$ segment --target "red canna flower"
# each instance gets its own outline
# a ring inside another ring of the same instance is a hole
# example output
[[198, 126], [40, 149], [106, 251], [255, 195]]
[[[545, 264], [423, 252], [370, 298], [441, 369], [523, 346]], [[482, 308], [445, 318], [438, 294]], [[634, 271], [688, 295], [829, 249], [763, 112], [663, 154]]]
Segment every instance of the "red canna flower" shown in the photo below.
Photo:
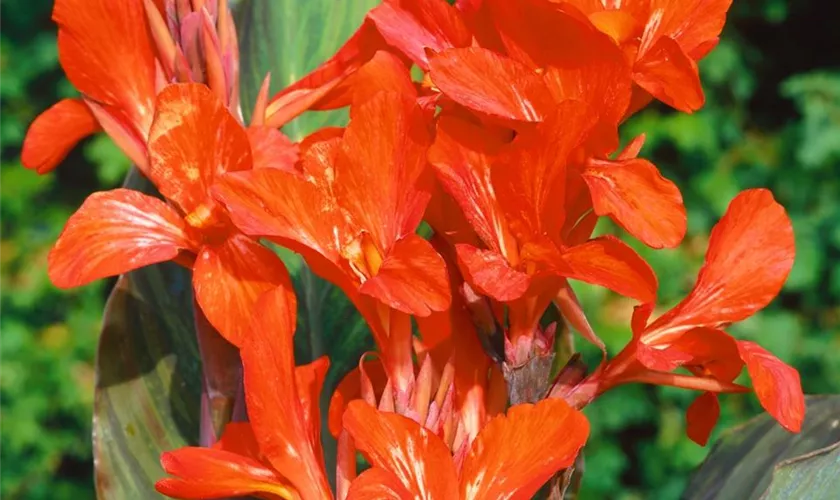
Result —
[[474, 229], [483, 245], [454, 241], [461, 272], [476, 291], [510, 306], [511, 340], [515, 351], [517, 339], [531, 339], [538, 320], [545, 308], [564, 286], [564, 278], [578, 279], [606, 287], [645, 303], [656, 297], [656, 279], [649, 267], [635, 252], [615, 238], [603, 237], [588, 241], [589, 233], [571, 244], [566, 239], [580, 220], [577, 213], [566, 219], [568, 166], [570, 156], [586, 139], [592, 128], [592, 118], [577, 101], [566, 101], [546, 120], [521, 132], [510, 144], [504, 143], [504, 134], [495, 134], [460, 114], [443, 114], [439, 120], [436, 141], [430, 152], [430, 159], [446, 192], [455, 200]]
[[173, 259], [192, 268], [196, 300], [212, 325], [231, 343], [239, 345], [244, 338], [254, 302], [263, 291], [279, 286], [291, 286], [287, 271], [275, 254], [235, 229], [222, 208], [209, 195], [210, 186], [224, 173], [266, 166], [254, 163], [247, 133], [206, 86], [199, 84], [177, 84], [165, 88], [158, 97], [155, 117], [149, 136], [149, 177], [169, 203], [132, 190], [122, 189], [92, 194], [69, 220], [49, 256], [49, 275], [55, 285], [62, 288], [79, 286], [100, 278], [117, 275], [148, 265]]
[[127, 0], [116, 3], [108, 0], [56, 0], [53, 11], [53, 19], [59, 26], [58, 38], [59, 60], [69, 80], [82, 94], [83, 98], [62, 100], [39, 116], [30, 127], [23, 144], [22, 161], [26, 167], [45, 173], [55, 168], [78, 141], [102, 128], [112, 136], [133, 162], [140, 166], [145, 165], [145, 144], [153, 118], [156, 89], [155, 52], [149, 31], [143, 0]]
[[229, 423], [220, 441], [211, 448], [186, 447], [162, 454], [161, 460], [164, 470], [175, 477], [159, 480], [155, 486], [159, 492], [171, 497], [189, 499], [222, 498], [233, 496], [258, 495], [262, 498], [305, 499], [327, 499], [332, 497], [323, 464], [323, 452], [321, 447], [319, 397], [329, 363], [326, 356], [304, 366], [294, 367], [293, 340], [296, 317], [295, 297], [288, 289], [280, 288], [265, 293], [258, 301], [251, 329], [241, 347], [247, 407], [250, 423]]
[[559, 470], [571, 466], [589, 434], [589, 424], [584, 416], [560, 400], [545, 400], [535, 405], [525, 404], [512, 407], [507, 414], [492, 418], [478, 435], [471, 447], [454, 456], [440, 438], [412, 420], [399, 415], [381, 412], [360, 401], [351, 402], [344, 417], [344, 427], [373, 467], [354, 479], [350, 485], [348, 498], [353, 500], [380, 499], [445, 499], [494, 500], [500, 498], [529, 499]]
[[41, 114], [30, 127], [23, 144], [22, 161], [25, 166], [43, 174], [55, 168], [80, 139], [103, 129], [142, 172], [148, 173], [146, 147], [155, 110], [155, 94], [169, 82], [198, 82], [207, 84], [230, 110], [239, 113], [238, 50], [232, 16], [225, 0], [215, 0], [189, 3], [172, 0], [125, 0], [117, 3], [105, 0], [56, 0], [52, 17], [59, 26], [59, 59], [68, 78], [82, 95], [80, 99], [65, 99]]
[[702, 107], [704, 99], [696, 62], [703, 58], [717, 45], [731, 0], [636, 0], [616, 2], [608, 1], [567, 0], [586, 14], [591, 22], [600, 30], [611, 37], [624, 52], [632, 65], [634, 82], [652, 96], [681, 111], [692, 112]]
[[[779, 292], [791, 269], [794, 257], [794, 238], [790, 220], [768, 190], [754, 189], [739, 194], [731, 203], [725, 215], [712, 231], [705, 262], [693, 289], [684, 300], [648, 325], [653, 304], [638, 306], [633, 315], [633, 341], [617, 356], [595, 373], [593, 379], [599, 394], [615, 385], [628, 382], [646, 382], [680, 386], [707, 391], [697, 399], [688, 411], [688, 434], [694, 440], [704, 445], [718, 417], [719, 409], [716, 393], [740, 390], [732, 382], [746, 365], [761, 405], [786, 429], [798, 433], [804, 417], [805, 407], [798, 372], [753, 342], [736, 340], [722, 330], [727, 325], [748, 318], [771, 302]], [[697, 378], [667, 373], [681, 366], [689, 369]]]
[[[265, 169], [227, 175], [214, 189], [214, 196], [228, 207], [233, 221], [245, 234], [268, 237], [302, 254], [315, 272], [341, 287], [369, 322], [389, 370], [389, 375], [400, 391], [406, 391], [412, 377], [410, 315], [423, 316], [449, 308], [450, 296], [444, 262], [428, 242], [414, 233], [421, 220], [430, 196], [432, 178], [425, 159], [430, 138], [422, 110], [415, 102], [414, 96], [389, 91], [376, 94], [353, 106], [347, 130], [335, 129], [322, 131], [305, 140], [301, 147], [301, 160], [297, 171]], [[400, 67], [403, 80], [408, 80], [407, 70]]]

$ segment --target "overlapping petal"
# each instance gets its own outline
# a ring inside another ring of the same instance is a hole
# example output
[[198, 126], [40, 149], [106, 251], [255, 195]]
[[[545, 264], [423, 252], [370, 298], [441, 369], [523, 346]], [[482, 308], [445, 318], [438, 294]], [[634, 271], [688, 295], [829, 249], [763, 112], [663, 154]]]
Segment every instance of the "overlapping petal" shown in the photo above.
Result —
[[805, 403], [798, 371], [783, 362], [754, 342], [744, 341], [737, 341], [738, 350], [747, 368], [753, 383], [754, 390], [760, 402], [767, 412], [772, 416], [786, 429], [792, 432], [800, 432], [805, 413]]
[[783, 207], [776, 202], [769, 191], [762, 189], [752, 189], [740, 193], [731, 203], [726, 213], [712, 231], [704, 265], [701, 269], [696, 283], [690, 294], [674, 308], [648, 326], [643, 336], [646, 342], [668, 342], [683, 332], [698, 327], [715, 327], [745, 319], [764, 307], [778, 294], [792, 267], [795, 250], [792, 226]]
[[[305, 410], [302, 399], [307, 402], [312, 400], [311, 392], [321, 392], [310, 383], [305, 394], [301, 395], [294, 365], [293, 338], [296, 315], [296, 304], [292, 290], [281, 287], [264, 294], [257, 303], [252, 329], [241, 347], [248, 414], [262, 453], [275, 470], [281, 471], [304, 498], [320, 498], [329, 497], [329, 487], [323, 469], [320, 447], [310, 440], [315, 434], [309, 427], [314, 423], [312, 409]], [[323, 380], [319, 375], [313, 378], [313, 382]]]
[[280, 287], [286, 289], [291, 295], [292, 285], [289, 275], [282, 261], [271, 251], [252, 239], [237, 233], [218, 244], [205, 245], [198, 254], [193, 271], [193, 282], [196, 300], [209, 321], [228, 341], [237, 346], [241, 346], [251, 329], [251, 319], [259, 313], [254, 309], [258, 298], [265, 292]]
[[511, 407], [507, 414], [493, 418], [478, 435], [465, 459], [460, 475], [460, 498], [467, 499], [530, 498], [558, 471], [572, 465], [579, 451], [588, 439], [590, 425], [583, 414], [573, 409], [562, 399], [547, 399], [534, 405], [524, 404]]
[[178, 214], [161, 200], [126, 188], [92, 194], [69, 220], [49, 256], [48, 269], [51, 280], [57, 287], [66, 288], [79, 286], [101, 278], [118, 275], [148, 265], [173, 259], [183, 250], [194, 250], [196, 245], [187, 233], [186, 225]]
[[127, 0], [116, 3], [108, 0], [56, 0], [53, 12], [53, 19], [59, 26], [58, 40], [59, 60], [68, 78], [81, 93], [108, 108], [109, 112], [131, 129], [138, 138], [146, 139], [152, 121], [155, 95], [155, 55], [147, 24], [143, 0]]
[[434, 0], [386, 0], [367, 15], [371, 19], [386, 42], [404, 54], [423, 69], [428, 69], [427, 49], [437, 52], [454, 47], [465, 47], [469, 45], [472, 37], [469, 31], [461, 19], [458, 11], [446, 2]]
[[48, 173], [54, 169], [80, 140], [98, 131], [100, 127], [89, 107], [80, 99], [63, 99], [38, 116], [29, 128], [23, 143], [21, 155], [21, 162], [27, 168], [35, 170], [40, 174]]
[[205, 201], [209, 194], [209, 188], [217, 177], [224, 173], [250, 169], [253, 165], [249, 139], [244, 129], [209, 88], [201, 84], [174, 84], [165, 88], [158, 96], [155, 118], [149, 137], [149, 176], [164, 196], [178, 206], [185, 215], [191, 213]]
[[590, 162], [583, 173], [583, 177], [589, 187], [595, 212], [601, 216], [609, 215], [628, 232], [649, 246], [656, 248], [671, 248], [677, 246], [682, 240], [686, 232], [687, 218], [680, 191], [672, 182], [664, 178], [652, 163], [643, 159], [632, 159], [618, 162], [598, 161]]
[[457, 244], [456, 248], [459, 266], [466, 280], [481, 293], [502, 302], [508, 302], [520, 298], [528, 289], [532, 281], [528, 274], [512, 268], [501, 254], [492, 250], [484, 250], [465, 244]]
[[491, 116], [527, 122], [535, 122], [541, 120], [552, 105], [552, 98], [541, 76], [525, 65], [513, 59], [483, 48], [448, 49], [430, 60], [430, 73], [433, 83], [449, 98], [468, 108]]
[[393, 475], [414, 497], [434, 499], [451, 499], [458, 498], [458, 481], [449, 449], [439, 437], [410, 419], [401, 415], [381, 412], [362, 401], [350, 402], [344, 417], [344, 426], [353, 438], [357, 447], [375, 468], [382, 469]]
[[445, 265], [442, 258], [427, 241], [414, 234], [410, 234], [396, 242], [386, 256], [376, 274], [361, 285], [360, 292], [378, 299], [385, 304], [400, 311], [418, 316], [427, 316], [435, 311], [444, 311], [449, 307], [451, 298]]

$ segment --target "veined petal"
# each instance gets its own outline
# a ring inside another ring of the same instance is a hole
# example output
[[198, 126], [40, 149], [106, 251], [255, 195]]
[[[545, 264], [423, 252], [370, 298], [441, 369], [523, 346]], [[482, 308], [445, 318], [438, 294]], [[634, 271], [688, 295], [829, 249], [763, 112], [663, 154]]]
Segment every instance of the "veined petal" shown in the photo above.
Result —
[[483, 48], [471, 47], [447, 50], [432, 58], [430, 62], [430, 75], [433, 82], [447, 97], [468, 108], [488, 115], [517, 121], [534, 122], [541, 120], [554, 103], [541, 76], [525, 65], [513, 59]]
[[344, 426], [353, 438], [357, 447], [371, 463], [374, 468], [382, 469], [394, 475], [399, 481], [415, 498], [431, 499], [451, 499], [458, 498], [458, 481], [451, 455], [447, 446], [439, 437], [410, 419], [398, 414], [381, 412], [362, 401], [354, 401], [349, 404], [344, 417]]
[[544, 235], [559, 235], [566, 217], [565, 202], [567, 167], [569, 157], [573, 150], [582, 145], [597, 120], [579, 101], [565, 101], [554, 107], [544, 122], [529, 130], [523, 130], [493, 166], [492, 179], [497, 197], [513, 234], [524, 241]]
[[650, 0], [651, 20], [648, 26], [651, 33], [645, 33], [646, 37], [655, 38], [661, 36], [668, 36], [676, 40], [686, 53], [691, 53], [703, 45], [707, 45], [719, 36], [725, 23], [727, 13], [733, 0]]
[[667, 342], [682, 333], [696, 327], [715, 327], [745, 319], [764, 307], [778, 294], [791, 269], [795, 252], [792, 225], [783, 207], [776, 202], [769, 190], [753, 189], [740, 193], [731, 203], [726, 213], [712, 231], [705, 261], [693, 290], [682, 302], [648, 326], [643, 336], [646, 342]]
[[59, 60], [68, 78], [82, 94], [102, 104], [113, 107], [113, 112], [142, 138], [147, 138], [154, 108], [155, 89], [155, 56], [142, 0], [126, 0], [115, 3], [109, 0], [56, 0], [52, 17], [59, 26], [58, 40]]
[[[527, 253], [531, 259], [547, 265], [550, 270], [558, 275], [605, 287], [627, 297], [633, 298], [643, 303], [654, 302], [658, 286], [657, 278], [648, 264], [631, 248], [613, 236], [607, 235], [561, 251], [543, 246], [539, 248], [529, 247]], [[527, 254], [523, 249], [523, 257]]]
[[263, 454], [273, 467], [291, 481], [303, 498], [328, 498], [330, 494], [322, 463], [323, 457], [318, 455], [310, 439], [313, 433], [310, 428], [312, 413], [304, 410], [304, 401], [311, 401], [311, 393], [301, 396], [294, 366], [293, 338], [296, 318], [296, 303], [290, 290], [279, 288], [264, 294], [258, 301], [251, 332], [246, 337], [241, 350], [243, 363], [246, 400], [249, 418]]
[[252, 156], [248, 137], [244, 129], [209, 88], [202, 84], [171, 84], [159, 93], [154, 123], [151, 128], [148, 144], [150, 164], [149, 176], [163, 196], [177, 204], [186, 215], [192, 212], [209, 196], [209, 188], [217, 177], [224, 173], [253, 168]]
[[642, 88], [663, 102], [681, 111], [690, 113], [699, 109], [703, 106], [705, 99], [696, 62], [683, 52], [678, 43], [669, 37], [661, 37], [635, 64], [633, 70], [634, 81]]
[[351, 109], [351, 119], [342, 139], [340, 152], [333, 167], [336, 180], [334, 186], [337, 202], [354, 220], [354, 229], [363, 230], [371, 235], [380, 252], [384, 254], [397, 239], [414, 231], [420, 222], [431, 195], [432, 172], [427, 167], [426, 154], [432, 140], [422, 112], [412, 97], [388, 91], [380, 93]]
[[737, 341], [738, 350], [747, 368], [753, 383], [754, 390], [762, 406], [772, 416], [786, 429], [791, 432], [800, 432], [805, 415], [805, 403], [798, 371], [780, 360], [754, 342], [744, 341]]
[[288, 171], [294, 171], [299, 155], [299, 146], [292, 141], [277, 129], [262, 126], [252, 127], [246, 129], [253, 161], [253, 168], [275, 168]]
[[321, 429], [320, 408], [319, 402], [325, 378], [330, 365], [328, 356], [323, 356], [308, 364], [295, 367], [295, 379], [297, 386], [297, 393], [300, 399], [304, 423], [307, 428], [310, 442], [317, 458], [323, 456], [320, 434]]
[[686, 417], [686, 431], [689, 438], [693, 441], [701, 446], [705, 446], [713, 429], [717, 422], [720, 414], [720, 406], [717, 393], [706, 392], [694, 400], [687, 410]]
[[[509, 142], [512, 134], [506, 130], [490, 128], [468, 120], [464, 117], [450, 113], [442, 113], [438, 119], [435, 140], [428, 154], [429, 162], [434, 166], [438, 180], [444, 189], [457, 203], [469, 223], [485, 244], [492, 248], [505, 248], [504, 233], [501, 209], [496, 199], [491, 179], [491, 162], [505, 143]], [[448, 220], [454, 217], [444, 214], [439, 218]]]
[[457, 244], [455, 247], [457, 252], [458, 264], [464, 275], [465, 280], [475, 287], [481, 293], [501, 302], [509, 302], [519, 298], [528, 290], [531, 280], [529, 275], [511, 268], [506, 259], [496, 251], [480, 249], [468, 244]]
[[63, 99], [39, 115], [30, 126], [24, 139], [21, 155], [21, 162], [27, 168], [35, 170], [40, 174], [45, 174], [53, 170], [66, 156], [80, 140], [100, 130], [100, 126], [86, 104], [80, 99]]
[[387, 305], [403, 312], [418, 316], [427, 316], [434, 311], [443, 311], [449, 307], [451, 298], [445, 265], [443, 259], [426, 240], [415, 234], [410, 234], [397, 241], [386, 255], [376, 275], [366, 281], [360, 288], [361, 293], [375, 297]]
[[652, 163], [642, 158], [616, 162], [600, 161], [590, 163], [583, 172], [583, 177], [589, 187], [595, 212], [601, 216], [609, 215], [615, 222], [644, 243], [653, 248], [673, 248], [681, 242], [685, 234], [687, 221], [685, 209], [680, 191], [672, 182], [664, 178]]
[[396, 475], [385, 469], [379, 468], [372, 468], [365, 471], [355, 479], [351, 483], [347, 498], [349, 500], [413, 500], [417, 497], [407, 489]]
[[169, 452], [162, 453], [161, 462], [165, 472], [176, 477], [161, 479], [155, 485], [155, 489], [160, 493], [169, 497], [185, 499], [210, 499], [257, 494], [265, 495], [269, 498], [277, 498], [289, 500], [296, 498], [296, 493], [289, 483], [281, 476], [254, 459], [223, 450], [194, 447], [185, 447]]
[[194, 249], [194, 245], [185, 232], [185, 224], [176, 212], [160, 200], [129, 189], [116, 189], [90, 195], [79, 209], [70, 218], [49, 255], [48, 270], [51, 280], [57, 287], [66, 288], [82, 285], [101, 278], [117, 275], [152, 264], [171, 260], [182, 250]]
[[416, 95], [416, 90], [410, 76], [409, 70], [403, 60], [389, 52], [382, 50], [376, 52], [370, 60], [348, 79], [347, 83], [352, 89], [352, 103], [358, 105], [368, 100], [380, 92], [384, 91], [395, 92], [402, 95]]
[[491, 500], [502, 498], [531, 498], [554, 473], [572, 465], [579, 451], [585, 443], [589, 434], [589, 423], [582, 413], [573, 409], [562, 399], [547, 399], [535, 405], [523, 404], [511, 407], [507, 414], [495, 417], [484, 427], [472, 445], [461, 470], [460, 489], [460, 498]]
[[238, 233], [217, 245], [205, 245], [198, 255], [193, 272], [193, 281], [196, 300], [210, 323], [231, 343], [241, 347], [251, 328], [251, 318], [259, 314], [254, 308], [258, 298], [265, 292], [281, 287], [291, 294], [293, 290], [288, 272], [279, 257], [256, 241]]
[[333, 262], [340, 258], [337, 246], [341, 241], [335, 241], [336, 234], [343, 235], [345, 223], [334, 199], [330, 195], [330, 188], [314, 178], [305, 178], [300, 174], [274, 169], [258, 169], [226, 175], [212, 188], [213, 196], [225, 205], [234, 224], [247, 235], [287, 239], [314, 250]]
[[437, 52], [454, 47], [465, 47], [469, 45], [472, 37], [460, 17], [458, 10], [446, 3], [435, 0], [411, 0], [409, 1], [385, 1], [368, 13], [368, 18], [372, 20], [387, 43], [400, 51], [423, 69], [428, 69], [427, 48]]

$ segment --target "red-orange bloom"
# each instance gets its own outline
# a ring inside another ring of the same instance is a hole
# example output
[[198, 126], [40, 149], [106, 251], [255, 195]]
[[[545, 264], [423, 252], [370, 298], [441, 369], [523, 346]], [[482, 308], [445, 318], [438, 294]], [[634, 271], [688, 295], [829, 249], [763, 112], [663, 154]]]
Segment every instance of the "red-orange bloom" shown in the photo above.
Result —
[[166, 472], [174, 476], [157, 482], [156, 489], [163, 494], [177, 498], [196, 499], [251, 495], [258, 495], [262, 498], [305, 499], [327, 499], [332, 497], [323, 464], [323, 452], [321, 447], [319, 397], [329, 363], [326, 356], [304, 366], [294, 367], [293, 333], [295, 328], [296, 308], [294, 295], [282, 287], [262, 295], [257, 304], [260, 314], [255, 315], [250, 331], [241, 348], [249, 423], [229, 423], [220, 441], [211, 448], [186, 447], [162, 454], [161, 462]]
[[361, 401], [351, 402], [344, 417], [345, 428], [372, 466], [351, 482], [348, 498], [353, 500], [408, 499], [423, 498], [438, 500], [466, 499], [473, 500], [495, 500], [499, 498], [528, 499], [559, 470], [571, 466], [589, 434], [589, 424], [584, 416], [560, 400], [545, 400], [534, 405], [528, 404], [517, 405], [509, 409], [507, 414], [492, 418], [481, 431], [469, 449], [465, 448], [453, 457], [449, 449], [440, 438], [412, 420], [396, 414], [381, 412]]
[[[264, 169], [227, 175], [214, 190], [215, 196], [227, 206], [236, 225], [246, 234], [268, 237], [302, 254], [315, 272], [341, 287], [355, 303], [370, 325], [386, 359], [410, 369], [410, 326], [408, 314], [423, 316], [449, 308], [450, 295], [444, 262], [428, 242], [414, 233], [421, 220], [430, 196], [431, 173], [427, 167], [426, 152], [431, 138], [422, 111], [415, 103], [414, 96], [382, 91], [351, 108], [351, 120], [346, 130], [335, 129], [320, 132], [303, 142], [298, 171]], [[390, 372], [394, 382], [409, 375]], [[390, 353], [387, 345], [395, 342], [399, 353]]]
[[654, 97], [677, 109], [687, 112], [696, 111], [705, 103], [696, 62], [706, 56], [718, 43], [718, 37], [725, 23], [726, 14], [731, 4], [732, 0], [634, 0], [621, 2], [578, 0], [566, 0], [583, 11], [597, 28], [611, 37], [624, 52], [632, 65], [634, 82]]
[[59, 60], [69, 80], [83, 95], [83, 99], [65, 99], [41, 114], [31, 126], [24, 141], [22, 159], [23, 165], [44, 174], [55, 168], [78, 141], [102, 127], [117, 140], [118, 144], [136, 165], [145, 165], [145, 144], [152, 121], [156, 89], [155, 72], [155, 50], [149, 32], [143, 0], [125, 0], [117, 3], [107, 0], [56, 0], [52, 17], [59, 27], [58, 38]]
[[564, 101], [545, 121], [521, 131], [512, 143], [505, 145], [504, 138], [458, 114], [443, 114], [439, 120], [436, 141], [430, 152], [430, 159], [445, 190], [458, 204], [485, 247], [477, 247], [471, 242], [455, 242], [459, 266], [465, 278], [477, 291], [498, 301], [511, 304], [512, 337], [530, 336], [541, 314], [563, 285], [563, 278], [578, 279], [606, 287], [645, 303], [654, 299], [657, 285], [655, 277], [645, 262], [629, 247], [612, 237], [603, 237], [588, 241], [588, 232], [578, 241], [569, 242], [568, 236], [579, 221], [580, 214], [567, 214], [568, 164], [573, 151], [587, 139], [594, 120], [578, 101]]
[[[715, 392], [738, 390], [731, 383], [746, 366], [753, 383], [755, 392], [763, 407], [788, 430], [798, 433], [804, 417], [805, 407], [798, 372], [753, 342], [736, 340], [722, 330], [727, 325], [748, 318], [771, 302], [779, 292], [791, 269], [795, 253], [792, 227], [783, 207], [777, 204], [768, 190], [754, 189], [739, 194], [731, 203], [725, 215], [712, 231], [705, 262], [693, 289], [682, 302], [649, 324], [652, 304], [637, 307], [633, 317], [634, 341], [594, 376], [601, 382], [600, 392], [619, 383], [635, 381], [669, 384], [710, 391], [696, 400], [688, 412], [688, 435], [697, 442], [705, 443], [717, 419], [719, 409]], [[667, 373], [680, 366], [686, 367], [704, 382]]]
[[254, 166], [248, 136], [243, 128], [208, 88], [200, 84], [180, 84], [167, 87], [158, 97], [155, 119], [149, 135], [149, 177], [170, 204], [132, 190], [122, 189], [92, 194], [69, 220], [49, 256], [49, 275], [55, 285], [63, 288], [82, 285], [100, 278], [117, 275], [151, 264], [174, 259], [193, 268], [196, 299], [212, 325], [231, 342], [238, 345], [244, 336], [254, 302], [261, 292], [280, 285], [290, 286], [288, 274], [280, 260], [269, 250], [235, 229], [220, 206], [209, 197], [209, 188], [217, 177], [226, 172], [250, 169]]

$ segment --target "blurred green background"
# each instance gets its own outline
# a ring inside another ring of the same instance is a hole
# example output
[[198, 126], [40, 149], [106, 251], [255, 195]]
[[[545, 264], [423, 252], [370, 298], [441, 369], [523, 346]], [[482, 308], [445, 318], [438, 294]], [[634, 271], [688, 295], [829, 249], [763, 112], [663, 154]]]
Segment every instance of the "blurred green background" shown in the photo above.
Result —
[[[822, 1], [742, 0], [735, 3], [721, 45], [700, 65], [707, 94], [707, 107], [692, 116], [678, 114], [656, 105], [633, 119], [623, 130], [628, 138], [644, 131], [648, 138], [644, 153], [682, 188], [689, 214], [689, 234], [679, 251], [651, 251], [638, 247], [660, 276], [662, 305], [679, 301], [692, 284], [703, 257], [709, 230], [739, 189], [762, 186], [771, 189], [793, 218], [797, 239], [797, 261], [783, 294], [763, 314], [729, 329], [733, 334], [757, 341], [800, 370], [806, 393], [840, 393], [840, 266], [833, 265], [840, 257], [840, 36], [835, 25], [840, 9]], [[103, 134], [85, 142], [50, 176], [38, 176], [19, 166], [20, 145], [29, 122], [59, 98], [74, 95], [58, 65], [50, 0], [5, 0], [0, 7], [2, 26], [0, 45], [0, 125], [2, 208], [2, 283], [2, 319], [0, 380], [2, 476], [0, 495], [6, 498], [88, 498], [93, 496], [90, 428], [97, 333], [109, 281], [67, 292], [53, 289], [46, 276], [46, 254], [69, 215], [91, 191], [117, 187], [130, 164]], [[678, 498], [692, 469], [701, 462], [708, 450], [691, 443], [684, 435], [684, 410], [695, 395], [686, 391], [632, 385], [609, 393], [586, 410], [594, 428], [588, 451], [582, 498]], [[628, 340], [627, 320], [633, 304], [603, 291], [580, 286], [580, 292], [596, 328], [614, 353]], [[760, 412], [753, 395], [723, 397], [722, 420], [715, 434]]]

